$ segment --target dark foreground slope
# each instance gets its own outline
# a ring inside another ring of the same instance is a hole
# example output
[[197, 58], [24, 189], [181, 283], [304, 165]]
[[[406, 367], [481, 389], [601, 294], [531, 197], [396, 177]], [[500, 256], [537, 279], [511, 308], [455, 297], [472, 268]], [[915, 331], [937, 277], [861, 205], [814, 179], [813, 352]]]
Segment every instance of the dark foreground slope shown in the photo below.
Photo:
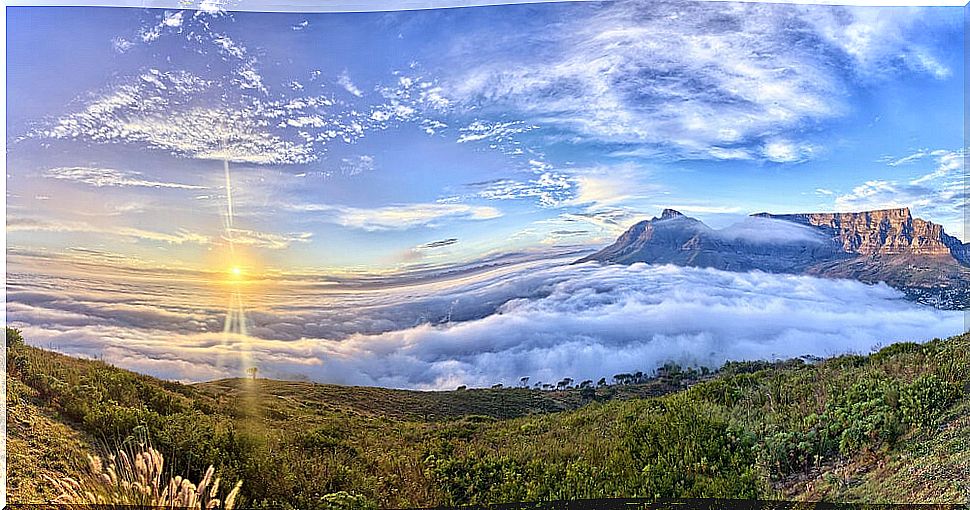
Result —
[[[246, 506], [271, 506], [303, 509], [397, 507], [608, 497], [672, 497], [799, 498], [885, 502], [965, 502], [970, 500], [967, 471], [970, 454], [970, 335], [918, 344], [896, 344], [869, 356], [844, 356], [819, 362], [732, 363], [707, 379], [677, 370], [642, 387], [627, 385], [556, 392], [516, 389], [424, 393], [264, 381], [229, 380], [199, 385], [183, 385], [141, 376], [94, 361], [79, 360], [23, 345], [15, 334], [8, 337], [10, 502], [39, 502], [51, 493], [37, 478], [39, 474], [76, 470], [82, 455], [130, 436], [150, 439], [176, 471], [197, 477], [206, 464], [215, 463], [224, 480], [243, 479]], [[668, 391], [684, 385], [687, 389], [639, 399], [643, 393]], [[438, 405], [443, 411], [425, 418], [424, 413]]]
[[853, 279], [867, 283], [883, 282], [904, 292], [910, 299], [944, 309], [965, 309], [970, 307], [970, 246], [945, 233], [940, 225], [914, 217], [907, 208], [854, 213], [756, 214], [743, 223], [719, 230], [712, 229], [700, 221], [670, 209], [664, 210], [661, 216], [635, 224], [609, 246], [578, 261], [626, 264], [641, 262], [712, 268], [730, 271], [760, 271]]

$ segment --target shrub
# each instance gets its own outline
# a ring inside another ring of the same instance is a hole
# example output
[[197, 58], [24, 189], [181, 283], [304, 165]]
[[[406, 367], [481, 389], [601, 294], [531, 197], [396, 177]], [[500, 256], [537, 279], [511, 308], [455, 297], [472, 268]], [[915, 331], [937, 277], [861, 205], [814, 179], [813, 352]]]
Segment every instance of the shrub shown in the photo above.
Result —
[[8, 327], [6, 329], [6, 347], [8, 351], [12, 349], [20, 347], [24, 345], [24, 341], [20, 330]]
[[642, 467], [642, 484], [646, 495], [654, 497], [755, 498], [759, 495], [755, 465], [754, 439], [739, 428], [729, 425], [716, 407], [690, 400], [681, 394], [665, 399], [662, 412], [642, 415], [629, 432], [628, 444], [634, 460]]
[[902, 417], [907, 423], [917, 426], [925, 426], [933, 423], [937, 418], [956, 398], [958, 391], [947, 384], [934, 375], [930, 374], [919, 377], [900, 392], [900, 405]]
[[345, 491], [334, 492], [321, 497], [321, 509], [326, 510], [376, 510], [377, 506], [371, 501], [362, 495], [352, 494]]

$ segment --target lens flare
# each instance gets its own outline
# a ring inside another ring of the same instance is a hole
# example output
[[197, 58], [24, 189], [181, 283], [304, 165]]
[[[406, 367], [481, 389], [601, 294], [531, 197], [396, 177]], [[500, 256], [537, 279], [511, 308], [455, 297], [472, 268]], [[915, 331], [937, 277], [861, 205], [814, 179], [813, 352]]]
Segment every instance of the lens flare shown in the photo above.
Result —
[[[227, 309], [223, 332], [225, 336], [224, 345], [228, 347], [237, 341], [240, 375], [254, 372], [255, 366], [251, 358], [250, 345], [248, 338], [248, 325], [242, 291], [245, 273], [243, 266], [238, 264], [241, 254], [237, 254], [233, 237], [234, 231], [234, 209], [232, 183], [229, 161], [225, 160], [223, 165], [225, 181], [226, 206], [224, 216], [225, 238], [229, 251], [229, 256], [231, 263], [228, 268], [228, 281], [231, 285], [228, 309]], [[247, 386], [252, 384], [248, 381]]]

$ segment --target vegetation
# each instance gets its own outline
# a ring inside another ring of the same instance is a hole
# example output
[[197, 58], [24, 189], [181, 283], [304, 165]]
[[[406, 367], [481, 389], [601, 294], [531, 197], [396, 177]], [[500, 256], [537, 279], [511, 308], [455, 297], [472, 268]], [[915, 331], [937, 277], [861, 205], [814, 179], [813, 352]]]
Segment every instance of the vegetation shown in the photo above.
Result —
[[219, 500], [220, 478], [214, 476], [214, 467], [209, 466], [198, 485], [180, 476], [170, 477], [167, 483], [163, 483], [164, 457], [155, 449], [142, 446], [140, 450], [130, 455], [123, 449], [117, 454], [105, 460], [97, 456], [89, 456], [89, 472], [78, 479], [62, 475], [57, 478], [46, 477], [61, 493], [53, 503], [73, 505], [120, 505], [144, 508], [172, 508], [208, 510], [212, 509], [232, 510], [241, 486], [240, 481], [229, 491], [224, 500]]
[[[243, 505], [311, 509], [364, 509], [612, 497], [800, 498], [881, 502], [966, 502], [970, 497], [966, 463], [970, 458], [970, 335], [918, 344], [895, 344], [868, 356], [850, 355], [824, 360], [730, 363], [711, 374], [668, 365], [656, 377], [622, 373], [615, 383], [563, 380], [554, 391], [531, 390], [527, 378], [516, 387], [438, 392], [412, 392], [372, 388], [355, 388], [244, 378], [188, 386], [134, 374], [97, 361], [81, 360], [26, 346], [16, 331], [7, 329], [7, 344], [10, 501], [42, 502], [58, 491], [22, 480], [36, 472], [82, 473], [84, 453], [143, 436], [168, 460], [171, 472], [202, 480], [211, 464], [225, 479], [245, 481], [239, 494]], [[71, 432], [65, 440], [42, 442], [23, 422]]]

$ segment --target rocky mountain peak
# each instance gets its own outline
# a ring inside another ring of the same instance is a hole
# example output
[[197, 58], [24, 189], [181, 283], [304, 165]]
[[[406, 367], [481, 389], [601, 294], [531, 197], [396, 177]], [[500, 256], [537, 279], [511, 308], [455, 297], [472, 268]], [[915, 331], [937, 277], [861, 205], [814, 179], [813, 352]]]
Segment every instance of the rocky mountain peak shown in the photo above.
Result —
[[759, 213], [751, 216], [771, 220], [751, 225], [741, 224], [721, 230], [713, 229], [672, 209], [665, 209], [660, 217], [635, 224], [609, 246], [576, 262], [672, 264], [735, 271], [754, 270], [856, 279], [868, 283], [883, 281], [921, 302], [945, 308], [963, 307], [970, 303], [970, 245], [944, 232], [942, 226], [913, 216], [907, 207], [859, 212], [780, 214]]
[[665, 208], [662, 212], [660, 218], [661, 220], [674, 218], [679, 217], [684, 217], [684, 215], [678, 211], [670, 208]]

